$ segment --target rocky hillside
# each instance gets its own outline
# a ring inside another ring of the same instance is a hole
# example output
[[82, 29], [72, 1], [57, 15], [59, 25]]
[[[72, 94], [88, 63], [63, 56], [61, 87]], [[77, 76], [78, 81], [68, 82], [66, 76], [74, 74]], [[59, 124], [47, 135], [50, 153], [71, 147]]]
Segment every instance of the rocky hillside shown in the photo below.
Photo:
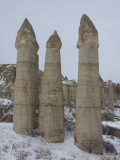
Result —
[[[16, 74], [16, 65], [14, 64], [2, 64], [4, 65], [0, 65], [0, 109], [0, 121], [12, 121], [12, 114], [10, 114], [12, 109], [13, 111], [13, 106], [12, 102], [10, 103], [5, 103], [9, 100], [13, 101], [14, 87], [15, 80]], [[104, 120], [113, 120], [115, 115], [114, 116], [113, 112], [110, 107], [115, 107], [115, 110], [117, 113], [120, 107], [120, 84], [116, 84], [111, 81], [105, 82], [103, 81], [101, 77], [100, 78], [100, 88], [101, 100], [102, 118]], [[74, 81], [76, 80], [68, 80], [68, 78], [62, 76], [63, 92], [64, 104], [65, 106], [69, 106], [71, 108], [75, 108], [76, 99], [76, 95], [77, 83]], [[39, 71], [39, 78], [41, 82], [42, 80], [43, 74], [44, 72], [40, 70]], [[8, 118], [7, 115], [10, 115]], [[40, 86], [39, 87], [40, 89]], [[3, 102], [4, 101], [6, 102]], [[116, 116], [117, 118], [117, 115]]]
[[0, 98], [5, 98], [11, 100], [12, 98], [13, 93], [14, 85], [16, 74], [16, 65], [14, 64], [9, 64], [11, 65], [7, 64], [2, 64], [4, 65], [0, 65]]
[[[12, 100], [13, 96], [14, 85], [16, 74], [16, 65], [14, 64], [2, 64], [4, 65], [0, 65], [0, 98], [5, 98], [11, 100]], [[110, 107], [109, 106], [110, 103], [115, 103], [112, 105], [119, 106], [120, 106], [120, 83], [115, 84], [115, 83], [111, 82], [113, 81], [104, 82], [100, 76], [100, 80], [101, 96], [101, 107], [103, 108], [106, 106]], [[68, 78], [62, 76], [62, 78], [64, 102], [65, 105], [69, 105], [71, 101], [75, 103], [76, 98], [76, 94], [77, 84], [75, 80], [68, 80]], [[43, 71], [39, 70], [39, 75], [41, 81], [43, 76]]]
[[[116, 84], [110, 81], [106, 82], [104, 82], [100, 77], [100, 81], [101, 107], [102, 118], [103, 122], [102, 121], [103, 128], [104, 148], [105, 152], [109, 153], [120, 154], [119, 150], [120, 142], [119, 140], [120, 136], [120, 84]], [[0, 65], [0, 122], [12, 122], [13, 120], [13, 110], [14, 106], [12, 102], [13, 101], [14, 87], [15, 78], [16, 72], [16, 65], [11, 64], [13, 65]], [[73, 80], [68, 80], [68, 78], [62, 76], [63, 91], [64, 97], [64, 105], [65, 103], [64, 111], [65, 125], [67, 130], [73, 133], [75, 125], [75, 112], [76, 108], [75, 104], [76, 94], [77, 83]], [[39, 75], [40, 81], [42, 81], [43, 73], [42, 71], [39, 71]], [[109, 105], [110, 103], [114, 105], [114, 112], [110, 110]]]

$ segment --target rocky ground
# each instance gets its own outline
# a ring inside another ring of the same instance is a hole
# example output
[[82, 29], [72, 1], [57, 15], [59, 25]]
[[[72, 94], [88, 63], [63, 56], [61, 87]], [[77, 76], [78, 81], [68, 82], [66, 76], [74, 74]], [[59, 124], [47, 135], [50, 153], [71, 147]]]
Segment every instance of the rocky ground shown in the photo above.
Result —
[[[76, 146], [74, 144], [74, 139], [75, 117], [75, 105], [72, 101], [70, 105], [71, 106], [66, 106], [64, 107], [65, 127], [65, 139], [64, 143], [60, 143], [54, 144], [48, 143], [40, 136], [39, 131], [37, 129], [33, 131], [32, 132], [30, 136], [23, 136], [18, 134], [14, 132], [13, 127], [13, 123], [3, 123], [5, 122], [0, 123], [0, 130], [3, 132], [0, 132], [0, 159], [3, 160], [31, 160], [35, 159], [48, 160], [120, 160], [120, 120], [118, 120], [118, 118], [120, 119], [120, 108], [117, 108], [113, 114], [115, 115], [113, 120], [104, 120], [102, 121], [103, 129], [103, 140], [104, 142], [103, 155], [98, 155], [86, 153], [82, 151]], [[10, 100], [2, 99], [1, 98], [1, 103], [2, 109], [4, 113], [4, 119], [6, 120], [5, 116], [6, 117], [12, 117], [13, 113], [13, 107], [14, 106], [10, 107], [12, 104]], [[6, 114], [5, 112], [6, 108], [9, 110]]]
[[103, 155], [99, 155], [91, 154], [84, 152], [74, 145], [74, 130], [70, 129], [66, 124], [65, 127], [65, 136], [64, 143], [60, 143], [54, 144], [48, 143], [39, 135], [39, 131], [38, 130], [34, 130], [30, 136], [23, 136], [18, 134], [14, 132], [12, 123], [0, 123], [0, 130], [2, 130], [2, 132], [0, 132], [0, 159], [3, 160], [38, 160], [36, 159], [45, 160], [120, 160], [120, 153], [117, 152], [120, 151], [120, 139], [114, 137], [114, 141], [110, 136], [105, 135], [103, 136], [104, 142], [104, 146]]

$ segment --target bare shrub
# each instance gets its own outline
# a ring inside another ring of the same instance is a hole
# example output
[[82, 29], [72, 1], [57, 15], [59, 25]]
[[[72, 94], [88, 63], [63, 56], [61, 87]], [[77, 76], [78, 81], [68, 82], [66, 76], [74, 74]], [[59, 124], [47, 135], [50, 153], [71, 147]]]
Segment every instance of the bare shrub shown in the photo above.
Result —
[[74, 131], [74, 124], [73, 124], [70, 122], [65, 122], [65, 124], [67, 131]]
[[114, 146], [114, 145], [109, 142], [105, 142], [104, 140], [104, 148], [106, 153], [112, 153], [116, 154], [117, 152]]
[[46, 149], [41, 148], [33, 150], [36, 152], [36, 159], [45, 158], [49, 158], [49, 160], [51, 160], [51, 153], [49, 149]]
[[10, 147], [9, 145], [3, 145], [3, 150], [2, 148], [3, 152], [8, 153], [8, 151]]
[[30, 136], [35, 137], [41, 136], [40, 135], [40, 131], [37, 129], [33, 130], [32, 129]]
[[24, 151], [20, 151], [16, 153], [15, 156], [17, 159], [15, 160], [25, 160], [27, 157], [33, 155], [29, 152]]

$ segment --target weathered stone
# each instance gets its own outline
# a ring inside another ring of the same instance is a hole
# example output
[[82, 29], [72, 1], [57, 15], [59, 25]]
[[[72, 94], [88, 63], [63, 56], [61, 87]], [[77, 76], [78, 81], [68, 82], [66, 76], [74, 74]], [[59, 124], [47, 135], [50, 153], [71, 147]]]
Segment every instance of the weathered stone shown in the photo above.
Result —
[[68, 106], [70, 101], [69, 100], [69, 85], [65, 83], [62, 83], [63, 89], [63, 93], [64, 105], [67, 106]]
[[69, 85], [69, 97], [70, 101], [74, 102], [75, 104], [76, 102], [76, 93], [77, 85], [75, 81], [73, 79]]
[[64, 113], [63, 94], [62, 82], [61, 69], [60, 49], [62, 45], [62, 44], [60, 39], [56, 31], [55, 31], [53, 35], [51, 35], [47, 42], [46, 47], [47, 48], [45, 62], [45, 68], [43, 77], [41, 85], [40, 99], [39, 116], [39, 129], [41, 134], [45, 139], [48, 142], [54, 143], [55, 142], [63, 142], [64, 140]]
[[79, 38], [77, 46], [79, 49], [79, 60], [78, 81], [77, 87], [76, 104], [76, 116], [75, 131], [75, 135], [74, 140], [75, 138], [75, 144], [81, 149], [87, 152], [98, 154], [102, 154], [103, 141], [102, 140], [102, 129], [101, 114], [100, 109], [101, 111], [100, 98], [100, 91], [99, 76], [99, 72], [98, 51], [98, 34], [96, 29], [91, 20], [85, 15], [83, 15], [81, 21], [79, 31]]
[[104, 89], [105, 91], [104, 86], [104, 84], [102, 78], [100, 76], [100, 91], [101, 105], [101, 109], [105, 109], [106, 106], [105, 101], [105, 96]]
[[39, 48], [38, 44], [36, 40], [35, 34], [31, 25], [28, 21], [29, 20], [25, 19], [19, 31], [17, 36], [15, 45], [18, 50], [17, 59], [16, 78], [15, 84], [14, 103], [14, 114], [13, 121], [14, 129], [17, 133], [26, 135], [30, 133], [32, 129], [35, 129], [36, 125], [35, 123], [36, 119], [36, 108], [38, 108], [39, 103], [39, 92], [38, 87], [39, 89], [38, 80], [38, 57], [37, 52]]
[[114, 109], [114, 100], [113, 87], [113, 83], [110, 81], [108, 81], [108, 106], [109, 108], [113, 113]]
[[[14, 88], [14, 84], [16, 76], [16, 65], [12, 64], [2, 64], [4, 65], [0, 65], [0, 81], [4, 83], [0, 83], [0, 97], [2, 98], [6, 98], [13, 101], [14, 96], [13, 94]], [[62, 75], [63, 84], [62, 82], [63, 87], [64, 105], [67, 106], [70, 104], [70, 101], [74, 101], [72, 102], [76, 103], [76, 97], [75, 99], [77, 85], [76, 82], [73, 80], [68, 80], [68, 79], [66, 76], [65, 79]], [[109, 82], [105, 82], [100, 78], [100, 85], [101, 103], [101, 109], [105, 109], [105, 107], [109, 105], [109, 101], [108, 97], [109, 91]], [[120, 106], [120, 83], [116, 84], [112, 82], [113, 88], [113, 92], [114, 106]], [[39, 83], [42, 79], [43, 75], [43, 71], [39, 70]], [[39, 84], [39, 92], [41, 86]], [[74, 89], [69, 89], [72, 87], [70, 86], [73, 85], [72, 88]], [[75, 83], [71, 84], [73, 83], [71, 82], [75, 82]], [[72, 93], [70, 92], [73, 91]], [[75, 84], [75, 87], [74, 85]]]
[[62, 82], [63, 87], [63, 91], [64, 103], [65, 106], [69, 106], [71, 101], [75, 103], [76, 105], [76, 96], [77, 82], [76, 84], [75, 80], [69, 80], [66, 78], [64, 78]]

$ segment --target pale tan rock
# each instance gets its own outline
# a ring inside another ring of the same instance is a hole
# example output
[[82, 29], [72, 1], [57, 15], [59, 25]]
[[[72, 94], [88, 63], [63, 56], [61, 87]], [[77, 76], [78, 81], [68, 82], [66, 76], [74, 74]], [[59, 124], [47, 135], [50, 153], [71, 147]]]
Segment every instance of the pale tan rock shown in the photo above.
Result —
[[57, 142], [63, 142], [64, 140], [64, 113], [63, 96], [62, 79], [61, 70], [61, 66], [60, 49], [62, 45], [61, 41], [56, 31], [55, 31], [53, 35], [51, 35], [47, 42], [46, 47], [47, 48], [45, 62], [45, 66], [44, 73], [41, 85], [40, 101], [39, 112], [39, 129], [41, 134], [45, 139], [48, 142], [54, 143]]
[[71, 101], [75, 103], [76, 105], [76, 97], [77, 83], [76, 84], [75, 80], [73, 80], [63, 79], [62, 83], [63, 87], [63, 91], [64, 103], [65, 106], [69, 106], [71, 102]]
[[76, 95], [77, 85], [75, 81], [73, 79], [69, 85], [69, 100], [75, 103], [76, 105]]
[[112, 81], [108, 81], [108, 106], [111, 111], [114, 112], [114, 94], [113, 85]]
[[81, 21], [79, 31], [79, 38], [77, 46], [79, 49], [79, 60], [78, 81], [77, 87], [76, 104], [76, 115], [75, 132], [74, 141], [75, 139], [75, 144], [81, 149], [87, 152], [98, 154], [102, 154], [103, 141], [102, 140], [102, 129], [100, 99], [100, 91], [99, 76], [99, 72], [98, 51], [98, 34], [96, 29], [91, 20], [85, 15], [83, 15]]
[[25, 19], [19, 31], [17, 36], [15, 45], [18, 51], [17, 58], [16, 77], [15, 85], [14, 102], [14, 114], [13, 121], [14, 129], [17, 133], [26, 135], [30, 133], [32, 129], [35, 129], [36, 125], [36, 109], [38, 108], [39, 96], [39, 92], [38, 87], [39, 89], [38, 80], [38, 57], [37, 52], [39, 48], [38, 44], [36, 40], [35, 34], [31, 25], [28, 21], [29, 20]]
[[69, 84], [67, 84], [63, 82], [62, 84], [63, 88], [63, 95], [64, 105], [67, 106], [68, 106], [70, 101], [69, 98]]
[[116, 86], [116, 90], [119, 101], [120, 99], [120, 83], [117, 83]]
[[100, 93], [101, 105], [101, 109], [105, 109], [106, 105], [105, 100], [105, 88], [102, 78], [100, 76], [99, 80], [100, 78]]

